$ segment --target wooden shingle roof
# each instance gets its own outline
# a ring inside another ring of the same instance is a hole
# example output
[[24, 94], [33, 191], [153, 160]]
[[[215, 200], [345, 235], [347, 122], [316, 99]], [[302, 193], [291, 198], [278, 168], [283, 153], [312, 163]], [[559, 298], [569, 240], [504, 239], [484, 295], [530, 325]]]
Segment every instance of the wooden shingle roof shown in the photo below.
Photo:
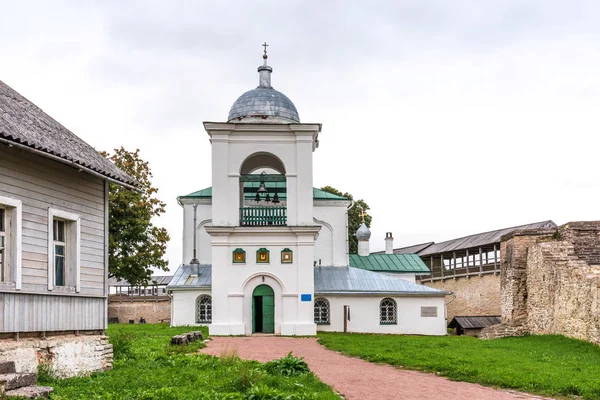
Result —
[[0, 80], [0, 142], [12, 144], [39, 154], [76, 167], [96, 175], [100, 175], [105, 178], [125, 186], [134, 187], [139, 186], [135, 179], [119, 169], [112, 163], [101, 155], [92, 147], [52, 118], [39, 108], [6, 84]]
[[[145, 286], [164, 285], [168, 285], [173, 277], [170, 275], [166, 276], [162, 276], [155, 275], [157, 276], [152, 276], [150, 280], [146, 284], [138, 285], [139, 286]], [[108, 281], [108, 286], [121, 286], [125, 287], [132, 286], [125, 280], [119, 280], [115, 277], [111, 277]]]
[[[434, 244], [434, 242], [428, 242], [420, 244], [414, 245], [398, 248], [393, 249], [393, 254], [418, 254], [425, 249], [430, 246]], [[385, 251], [379, 251], [377, 252], [373, 252], [370, 254], [385, 254]]]
[[471, 235], [464, 237], [433, 244], [418, 252], [419, 256], [424, 256], [467, 249], [489, 245], [500, 242], [502, 236], [517, 230], [538, 229], [557, 228], [557, 224], [550, 220], [540, 222], [518, 226], [482, 233]]
[[479, 329], [494, 325], [501, 323], [501, 316], [455, 316], [448, 325], [448, 328], [455, 328], [459, 326], [464, 329]]

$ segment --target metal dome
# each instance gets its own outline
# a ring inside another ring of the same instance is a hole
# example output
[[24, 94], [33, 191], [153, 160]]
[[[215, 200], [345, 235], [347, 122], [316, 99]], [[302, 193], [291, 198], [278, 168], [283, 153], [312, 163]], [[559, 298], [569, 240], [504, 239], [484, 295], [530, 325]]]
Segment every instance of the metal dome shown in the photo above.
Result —
[[356, 236], [358, 240], [369, 240], [371, 235], [371, 232], [364, 222], [363, 222], [359, 228], [356, 233]]
[[267, 63], [268, 57], [266, 51], [267, 44], [264, 43], [263, 65], [258, 67], [259, 79], [259, 85], [256, 89], [250, 90], [241, 95], [231, 107], [228, 118], [228, 122], [261, 123], [300, 123], [297, 109], [290, 99], [282, 93], [274, 89], [271, 85], [271, 74], [273, 70]]
[[[259, 87], [246, 92], [239, 97], [231, 107], [228, 118], [228, 122], [242, 122], [249, 117], [257, 117], [257, 123], [262, 119], [266, 122], [300, 123], [299, 115], [295, 106], [291, 100], [282, 93], [272, 88], [259, 86]], [[268, 117], [276, 118], [274, 120]]]

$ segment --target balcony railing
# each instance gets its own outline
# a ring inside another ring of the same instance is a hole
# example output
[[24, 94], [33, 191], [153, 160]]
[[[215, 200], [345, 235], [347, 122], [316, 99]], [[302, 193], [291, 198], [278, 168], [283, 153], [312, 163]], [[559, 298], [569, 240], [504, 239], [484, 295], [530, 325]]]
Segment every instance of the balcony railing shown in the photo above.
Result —
[[240, 209], [240, 226], [282, 226], [286, 225], [287, 219], [286, 207], [244, 207]]

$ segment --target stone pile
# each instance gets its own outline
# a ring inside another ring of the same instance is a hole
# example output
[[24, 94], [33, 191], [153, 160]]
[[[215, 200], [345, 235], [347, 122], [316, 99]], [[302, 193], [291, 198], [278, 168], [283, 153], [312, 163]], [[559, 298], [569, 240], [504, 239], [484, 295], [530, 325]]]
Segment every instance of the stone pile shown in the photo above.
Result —
[[34, 399], [41, 397], [46, 397], [53, 391], [53, 387], [39, 386], [35, 386], [37, 377], [35, 373], [17, 373], [14, 361], [0, 363], [0, 397], [3, 398], [17, 397], [21, 398]]
[[203, 335], [201, 331], [195, 331], [191, 332], [185, 333], [178, 335], [176, 335], [171, 338], [171, 345], [185, 345], [193, 342], [197, 340], [204, 340]]

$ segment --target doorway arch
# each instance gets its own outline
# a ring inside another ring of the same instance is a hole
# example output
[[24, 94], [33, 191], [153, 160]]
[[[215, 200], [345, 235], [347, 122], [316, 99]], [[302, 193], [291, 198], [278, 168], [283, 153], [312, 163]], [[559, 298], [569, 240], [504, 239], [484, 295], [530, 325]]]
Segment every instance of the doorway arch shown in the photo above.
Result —
[[270, 286], [265, 284], [261, 284], [254, 289], [252, 297], [252, 333], [274, 333], [275, 329], [275, 315], [274, 292], [273, 288]]

